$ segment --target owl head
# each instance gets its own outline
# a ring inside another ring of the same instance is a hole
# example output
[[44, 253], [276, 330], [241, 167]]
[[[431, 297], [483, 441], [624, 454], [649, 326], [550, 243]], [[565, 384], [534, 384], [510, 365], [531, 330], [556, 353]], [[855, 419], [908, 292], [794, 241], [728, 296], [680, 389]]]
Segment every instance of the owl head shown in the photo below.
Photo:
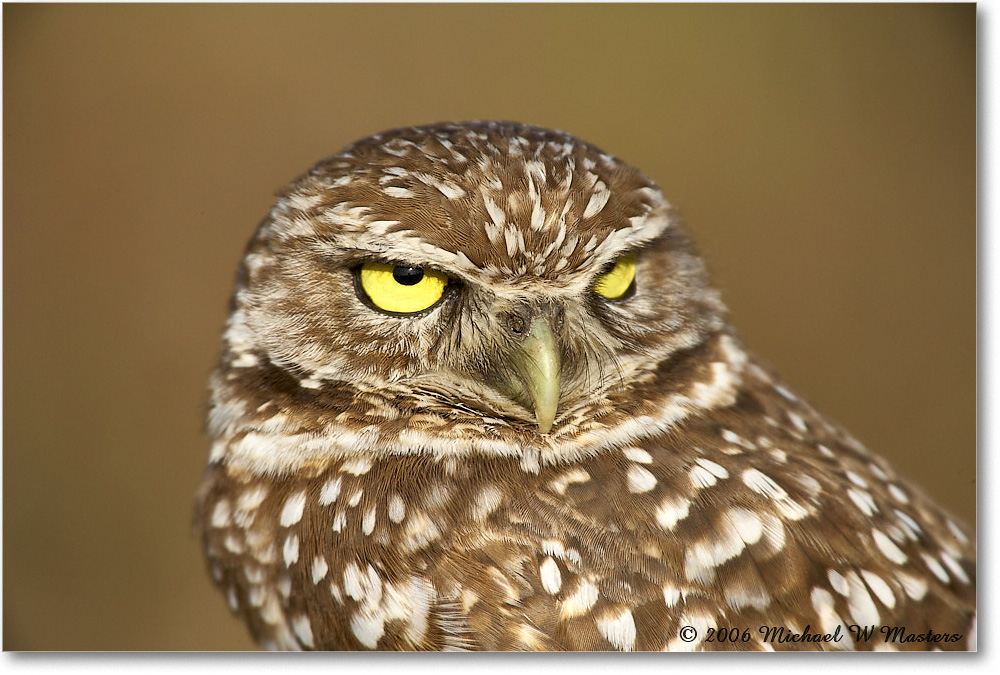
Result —
[[684, 366], [684, 356], [724, 327], [722, 302], [707, 282], [705, 269], [657, 186], [637, 170], [566, 133], [517, 124], [488, 122], [403, 128], [368, 137], [320, 163], [285, 189], [249, 245], [239, 275], [221, 363], [213, 384], [212, 435], [236, 438], [255, 461], [254, 435], [276, 430], [299, 438], [288, 450], [300, 460], [361, 447], [392, 452], [459, 452], [469, 448], [511, 454], [515, 446], [551, 448], [570, 439], [583, 440], [623, 419], [641, 420], [645, 387], [660, 392]]

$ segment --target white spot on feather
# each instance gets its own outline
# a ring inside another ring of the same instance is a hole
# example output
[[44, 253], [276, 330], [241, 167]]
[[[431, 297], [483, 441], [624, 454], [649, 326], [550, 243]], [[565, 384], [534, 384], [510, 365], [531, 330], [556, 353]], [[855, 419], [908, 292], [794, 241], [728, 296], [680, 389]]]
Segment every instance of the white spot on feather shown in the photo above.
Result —
[[790, 499], [785, 499], [776, 501], [774, 506], [779, 513], [784, 517], [790, 520], [796, 521], [804, 518], [809, 515], [810, 511], [797, 502]]
[[946, 552], [941, 552], [940, 557], [941, 559], [952, 573], [956, 577], [962, 582], [966, 584], [970, 583], [970, 579], [958, 561]]
[[742, 480], [753, 491], [776, 500], [782, 500], [788, 497], [787, 492], [781, 487], [770, 477], [757, 469], [752, 468], [745, 470], [742, 474]]
[[624, 608], [615, 613], [606, 614], [601, 618], [597, 619], [596, 623], [599, 631], [613, 646], [622, 651], [631, 651], [634, 645], [636, 634], [636, 629], [632, 613], [628, 608]]
[[888, 490], [891, 496], [899, 502], [903, 504], [909, 504], [909, 498], [905, 491], [895, 484], [889, 484]]
[[871, 462], [868, 466], [872, 473], [879, 479], [883, 481], [888, 481], [889, 477], [883, 469], [875, 463]]
[[483, 199], [488, 213], [493, 223], [498, 228], [498, 231], [503, 230], [506, 224], [506, 216], [502, 208], [498, 206], [494, 200], [486, 193], [484, 188], [480, 187], [483, 192]]
[[633, 493], [641, 493], [650, 491], [656, 486], [657, 481], [654, 475], [646, 469], [638, 465], [634, 464], [630, 466], [627, 474], [629, 491]]
[[736, 584], [725, 589], [724, 593], [728, 607], [738, 610], [747, 607], [752, 607], [759, 611], [763, 611], [769, 606], [772, 601], [770, 594], [762, 587], [754, 585], [748, 586], [741, 584]]
[[710, 487], [716, 484], [717, 479], [712, 473], [700, 466], [694, 466], [689, 473], [689, 479], [695, 487], [700, 489]]
[[532, 230], [537, 231], [541, 230], [545, 223], [547, 212], [536, 199], [533, 203], [530, 221], [529, 225]]
[[247, 564], [243, 566], [243, 570], [248, 582], [252, 584], [262, 584], [266, 576], [264, 569], [255, 565]]
[[260, 612], [261, 617], [267, 624], [274, 625], [284, 624], [285, 620], [284, 613], [277, 595], [272, 593], [267, 595]]
[[267, 589], [263, 586], [255, 585], [249, 588], [248, 600], [251, 606], [258, 608], [263, 606], [267, 596]]
[[436, 189], [443, 195], [450, 200], [458, 199], [465, 196], [465, 191], [459, 186], [451, 182], [429, 174], [421, 172], [413, 172], [413, 177], [425, 184]]
[[292, 628], [296, 636], [305, 648], [312, 649], [314, 646], [314, 640], [310, 622], [306, 615], [298, 615], [292, 619]]
[[763, 536], [773, 552], [778, 552], [784, 547], [786, 540], [786, 534], [785, 527], [781, 519], [773, 515], [767, 514], [762, 514], [762, 518]]
[[407, 188], [393, 186], [383, 188], [383, 192], [388, 196], [396, 198], [411, 198], [415, 196], [413, 192]]
[[634, 447], [628, 447], [623, 450], [623, 453], [626, 458], [634, 462], [644, 464], [651, 464], [653, 460], [650, 454], [646, 451], [640, 448]]
[[351, 630], [354, 635], [363, 646], [369, 649], [375, 649], [380, 639], [384, 633], [384, 619], [376, 614], [362, 612], [353, 614], [350, 621]]
[[546, 557], [540, 566], [539, 570], [541, 582], [543, 589], [551, 595], [555, 595], [560, 591], [562, 584], [561, 572], [555, 560], [551, 557]]
[[689, 514], [691, 504], [689, 499], [681, 497], [674, 498], [666, 497], [657, 510], [656, 515], [657, 521], [662, 528], [668, 531], [673, 530], [677, 523], [687, 517]]
[[224, 542], [224, 547], [233, 554], [240, 555], [245, 552], [244, 540], [237, 538], [234, 534], [230, 533], [226, 535]]
[[213, 509], [211, 517], [211, 525], [215, 528], [224, 528], [229, 526], [231, 522], [231, 505], [228, 499], [222, 499], [218, 501]]
[[504, 233], [505, 244], [508, 256], [513, 257], [517, 251], [518, 242], [517, 233], [513, 228], [505, 228]]
[[938, 561], [932, 556], [926, 553], [922, 553], [921, 556], [928, 568], [941, 582], [946, 584], [950, 582], [950, 577]]
[[417, 577], [411, 577], [404, 591], [400, 594], [407, 599], [409, 606], [406, 617], [408, 621], [405, 633], [408, 640], [414, 644], [419, 644], [426, 632], [431, 603], [434, 597], [434, 587], [428, 580]]
[[828, 579], [831, 586], [836, 592], [845, 597], [849, 594], [850, 589], [846, 579], [840, 573], [833, 569], [829, 569], [827, 575]]
[[365, 456], [355, 457], [345, 460], [341, 465], [339, 470], [344, 473], [350, 473], [354, 475], [361, 475], [368, 472], [372, 467], [372, 458]]
[[291, 589], [291, 579], [289, 575], [283, 574], [277, 581], [275, 586], [282, 597], [286, 600], [290, 597]]
[[804, 421], [800, 416], [793, 412], [787, 411], [786, 413], [788, 418], [792, 423], [800, 432], [804, 432], [808, 431], [808, 428]]
[[230, 366], [237, 368], [250, 368], [259, 365], [259, 358], [254, 354], [247, 352], [240, 352], [235, 359], [230, 362]]
[[427, 545], [441, 536], [441, 532], [435, 524], [423, 511], [415, 511], [410, 517], [407, 524], [403, 543], [406, 549], [411, 551], [418, 550], [427, 546]]
[[343, 590], [350, 598], [368, 605], [377, 605], [381, 599], [382, 593], [381, 579], [375, 570], [370, 564], [363, 573], [356, 562], [351, 561], [345, 568], [343, 574]]
[[553, 491], [560, 495], [564, 495], [570, 483], [586, 482], [591, 479], [590, 474], [585, 470], [581, 468], [573, 468], [549, 482], [549, 488]]
[[286, 501], [280, 515], [280, 525], [283, 527], [288, 527], [297, 523], [301, 520], [303, 514], [306, 497], [306, 492], [303, 490], [290, 496]]
[[759, 516], [752, 511], [742, 508], [731, 508], [720, 518], [717, 529], [707, 536], [687, 548], [685, 555], [685, 575], [690, 580], [705, 584], [713, 583], [715, 576], [715, 567], [741, 554], [746, 547], [758, 542], [763, 532], [763, 526]]
[[338, 477], [331, 479], [326, 482], [321, 490], [320, 495], [318, 500], [320, 505], [328, 505], [334, 502], [340, 494], [342, 483], [342, 479], [338, 475]]
[[561, 557], [565, 556], [565, 546], [559, 541], [551, 539], [541, 541], [541, 545], [542, 551], [548, 555], [552, 556]]
[[872, 516], [878, 509], [872, 497], [868, 492], [857, 490], [853, 488], [848, 488], [847, 493], [849, 497], [859, 509], [867, 516]]
[[902, 525], [908, 537], [913, 541], [917, 541], [922, 530], [919, 524], [908, 514], [900, 510], [896, 509], [894, 511], [899, 521]]
[[241, 493], [236, 503], [236, 509], [240, 511], [251, 511], [259, 507], [266, 497], [268, 493], [267, 488], [262, 485], [258, 485]]
[[312, 568], [312, 579], [314, 584], [318, 584], [326, 575], [328, 571], [328, 565], [324, 557], [320, 555], [313, 559]]
[[832, 634], [841, 626], [841, 634], [845, 641], [828, 643], [832, 649], [853, 649], [854, 647], [849, 631], [844, 627], [842, 618], [836, 613], [834, 600], [832, 595], [824, 589], [817, 587], [812, 589], [810, 597], [812, 605], [819, 619], [822, 632]]
[[895, 607], [896, 601], [895, 596], [890, 586], [878, 575], [868, 570], [862, 570], [861, 575], [868, 586], [885, 607], [891, 609]]
[[946, 522], [948, 528], [952, 533], [961, 543], [966, 544], [969, 542], [968, 538], [965, 534], [954, 522], [949, 519]]
[[845, 475], [851, 482], [861, 488], [865, 489], [869, 488], [867, 482], [860, 476], [854, 472], [848, 470]]
[[367, 510], [362, 520], [362, 531], [365, 535], [369, 535], [373, 532], [376, 520], [376, 507], [373, 506]]
[[888, 559], [897, 564], [904, 564], [908, 558], [906, 554], [883, 532], [877, 528], [873, 528], [871, 532], [873, 540], [877, 547]]
[[750, 441], [745, 439], [729, 429], [722, 429], [720, 433], [723, 439], [729, 443], [743, 447], [747, 449], [755, 449], [756, 446]]
[[717, 478], [721, 479], [725, 479], [729, 477], [728, 471], [720, 465], [710, 460], [703, 458], [698, 458], [696, 463], [708, 471]]
[[400, 523], [405, 517], [406, 510], [405, 505], [402, 499], [399, 495], [394, 493], [390, 498], [388, 503], [387, 514], [390, 520], [395, 523]]
[[283, 548], [283, 557], [286, 567], [289, 567], [296, 562], [297, 562], [299, 553], [299, 540], [297, 536], [291, 533], [285, 540]]
[[239, 604], [237, 595], [235, 587], [230, 586], [227, 591], [227, 602], [232, 612], [237, 612], [239, 608]]
[[561, 604], [561, 614], [563, 618], [569, 618], [585, 614], [596, 603], [599, 593], [597, 586], [588, 579], [580, 578], [572, 595], [563, 600]]
[[848, 610], [855, 623], [864, 626], [873, 625], [878, 626], [881, 622], [881, 618], [877, 608], [867, 589], [857, 573], [852, 571], [848, 573], [847, 578], [850, 590], [847, 600]]
[[493, 485], [489, 485], [480, 490], [475, 499], [473, 506], [473, 516], [478, 520], [482, 520], [498, 508], [502, 500], [503, 495], [499, 488]]
[[896, 577], [902, 586], [908, 597], [915, 601], [921, 601], [926, 595], [928, 588], [926, 581], [903, 572], [897, 572]]
[[775, 385], [774, 388], [780, 395], [788, 400], [793, 402], [797, 401], [797, 397], [786, 388], [780, 385]]
[[611, 193], [606, 184], [602, 181], [598, 181], [594, 187], [594, 191], [591, 195], [583, 214], [582, 218], [585, 219], [592, 217], [598, 213], [604, 208], [608, 201]]

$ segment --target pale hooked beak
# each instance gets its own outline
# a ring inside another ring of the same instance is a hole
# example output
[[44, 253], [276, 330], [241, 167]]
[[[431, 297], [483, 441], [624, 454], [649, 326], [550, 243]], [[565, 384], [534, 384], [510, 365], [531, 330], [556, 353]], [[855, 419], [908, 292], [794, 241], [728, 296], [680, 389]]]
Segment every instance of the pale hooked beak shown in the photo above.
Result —
[[560, 371], [561, 363], [559, 349], [549, 320], [543, 316], [536, 316], [532, 319], [524, 339], [511, 355], [510, 364], [519, 377], [520, 382], [510, 384], [525, 404], [530, 401], [540, 433], [547, 433], [551, 430], [556, 413], [560, 394]]

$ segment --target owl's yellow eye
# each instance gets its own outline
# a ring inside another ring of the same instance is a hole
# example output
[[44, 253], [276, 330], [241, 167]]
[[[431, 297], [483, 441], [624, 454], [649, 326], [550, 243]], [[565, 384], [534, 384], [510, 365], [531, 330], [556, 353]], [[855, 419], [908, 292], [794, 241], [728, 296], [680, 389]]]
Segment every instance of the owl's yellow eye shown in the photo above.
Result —
[[389, 312], [404, 314], [419, 312], [432, 306], [441, 298], [448, 283], [448, 277], [439, 271], [419, 267], [401, 266], [372, 262], [362, 264], [359, 273], [360, 286], [370, 302], [377, 308]]
[[620, 257], [611, 270], [598, 276], [593, 288], [596, 293], [607, 299], [617, 299], [626, 295], [633, 287], [635, 275], [635, 256], [631, 252]]

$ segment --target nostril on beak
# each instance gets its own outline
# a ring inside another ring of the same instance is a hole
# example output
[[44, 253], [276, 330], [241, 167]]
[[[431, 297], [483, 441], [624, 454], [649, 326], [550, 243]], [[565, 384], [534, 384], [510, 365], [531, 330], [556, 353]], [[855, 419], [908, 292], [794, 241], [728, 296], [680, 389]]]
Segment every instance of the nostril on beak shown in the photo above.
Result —
[[552, 324], [554, 329], [558, 331], [563, 327], [565, 316], [565, 312], [564, 307], [560, 304], [554, 304], [550, 311], [552, 318]]
[[522, 336], [528, 332], [531, 321], [534, 317], [534, 312], [532, 308], [526, 305], [522, 305], [503, 313], [503, 323], [510, 332], [519, 337]]
[[537, 307], [531, 318], [535, 316], [545, 317], [549, 323], [553, 330], [557, 331], [561, 329], [565, 319], [565, 307], [560, 303], [552, 301], [548, 301], [543, 303]]
[[547, 302], [540, 305], [522, 305], [502, 313], [502, 321], [507, 330], [519, 337], [526, 334], [532, 321], [537, 317], [546, 317], [553, 330], [558, 331], [562, 328], [565, 320], [565, 310], [561, 303]]
[[527, 322], [525, 318], [516, 313], [514, 313], [509, 315], [506, 319], [507, 328], [512, 332], [519, 335], [523, 334], [527, 328]]

